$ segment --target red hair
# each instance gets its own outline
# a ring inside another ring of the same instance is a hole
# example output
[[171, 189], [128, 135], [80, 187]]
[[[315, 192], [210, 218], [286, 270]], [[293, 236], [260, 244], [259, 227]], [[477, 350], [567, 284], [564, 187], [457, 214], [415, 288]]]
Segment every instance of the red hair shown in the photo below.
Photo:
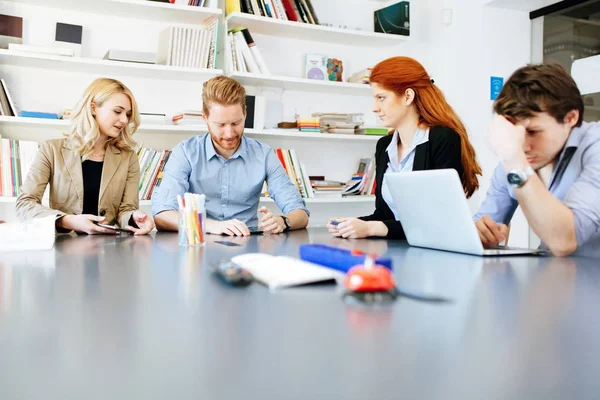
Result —
[[479, 188], [477, 176], [482, 174], [481, 168], [476, 160], [475, 151], [470, 142], [464, 125], [456, 113], [447, 102], [443, 93], [434, 83], [422, 65], [417, 61], [408, 57], [392, 57], [378, 63], [371, 71], [370, 82], [379, 84], [386, 90], [391, 91], [400, 96], [404, 95], [405, 91], [410, 88], [415, 92], [413, 104], [419, 116], [419, 122], [430, 127], [447, 127], [452, 129], [459, 135], [461, 143], [461, 157], [464, 173], [461, 179], [465, 193], [469, 197]]

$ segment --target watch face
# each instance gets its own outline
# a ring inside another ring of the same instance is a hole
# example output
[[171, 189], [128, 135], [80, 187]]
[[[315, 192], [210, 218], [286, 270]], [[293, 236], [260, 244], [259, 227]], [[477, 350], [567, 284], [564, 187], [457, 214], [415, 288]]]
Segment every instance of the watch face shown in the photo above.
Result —
[[522, 178], [519, 174], [511, 172], [507, 176], [508, 183], [514, 186], [519, 186], [523, 183], [523, 179]]

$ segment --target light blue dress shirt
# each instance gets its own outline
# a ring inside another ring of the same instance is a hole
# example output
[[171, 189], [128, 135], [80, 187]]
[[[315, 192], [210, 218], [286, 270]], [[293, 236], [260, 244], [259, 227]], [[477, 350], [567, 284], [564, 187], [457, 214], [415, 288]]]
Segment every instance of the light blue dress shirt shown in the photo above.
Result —
[[389, 172], [401, 172], [412, 171], [413, 167], [416, 149], [417, 146], [429, 141], [429, 129], [418, 129], [413, 138], [410, 151], [408, 153], [402, 160], [398, 160], [398, 146], [399, 134], [397, 130], [394, 133], [390, 143], [386, 149], [389, 159], [388, 166], [384, 175], [382, 187], [382, 197], [393, 213], [396, 220], [400, 220], [390, 192], [385, 179], [385, 175]]
[[177, 196], [189, 192], [206, 195], [206, 217], [217, 220], [239, 219], [252, 229], [256, 228], [258, 224], [257, 211], [263, 183], [267, 182], [269, 194], [283, 213], [287, 214], [296, 209], [302, 209], [309, 213], [295, 185], [291, 182], [278, 158], [270, 147], [255, 140], [243, 136], [240, 146], [233, 156], [227, 160], [216, 153], [210, 134], [206, 134], [188, 139], [178, 144], [173, 150], [164, 169], [160, 186], [156, 187], [152, 195], [152, 210], [154, 216], [162, 211], [178, 209]]
[[[558, 159], [554, 166], [549, 185], [549, 190], [552, 195], [563, 202], [573, 213], [575, 221], [575, 228], [578, 247], [574, 255], [579, 255], [600, 257], [600, 123], [584, 123], [579, 127], [573, 129]], [[486, 197], [474, 218], [475, 222], [484, 215], [488, 215], [498, 223], [509, 224], [518, 206], [518, 202], [513, 189], [507, 181], [507, 174], [502, 165], [498, 163], [493, 176]], [[547, 249], [546, 245], [542, 243], [541, 247]]]

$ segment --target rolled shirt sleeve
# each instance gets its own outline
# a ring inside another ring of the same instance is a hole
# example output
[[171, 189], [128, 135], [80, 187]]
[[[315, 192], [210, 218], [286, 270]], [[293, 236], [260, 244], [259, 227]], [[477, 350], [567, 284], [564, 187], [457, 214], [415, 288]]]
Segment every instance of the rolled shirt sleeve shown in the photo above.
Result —
[[489, 216], [497, 223], [509, 224], [518, 206], [518, 201], [512, 197], [509, 189], [505, 171], [500, 162], [496, 168], [485, 198], [478, 211], [473, 218], [475, 222], [485, 215]]
[[574, 216], [576, 237], [578, 246], [585, 244], [591, 239], [599, 236], [600, 230], [600, 140], [587, 148], [582, 156], [582, 170], [576, 181], [572, 184], [563, 201], [566, 206], [571, 210]]

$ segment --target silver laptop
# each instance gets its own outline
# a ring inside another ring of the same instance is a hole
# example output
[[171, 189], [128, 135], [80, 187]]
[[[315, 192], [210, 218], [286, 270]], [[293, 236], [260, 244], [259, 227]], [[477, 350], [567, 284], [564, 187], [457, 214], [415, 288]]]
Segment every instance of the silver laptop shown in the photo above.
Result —
[[481, 242], [457, 172], [453, 169], [434, 170], [391, 173], [386, 173], [385, 178], [409, 244], [413, 246], [485, 256], [514, 255], [540, 255], [546, 253], [542, 250], [513, 248], [501, 246], [491, 249], [484, 248]]

